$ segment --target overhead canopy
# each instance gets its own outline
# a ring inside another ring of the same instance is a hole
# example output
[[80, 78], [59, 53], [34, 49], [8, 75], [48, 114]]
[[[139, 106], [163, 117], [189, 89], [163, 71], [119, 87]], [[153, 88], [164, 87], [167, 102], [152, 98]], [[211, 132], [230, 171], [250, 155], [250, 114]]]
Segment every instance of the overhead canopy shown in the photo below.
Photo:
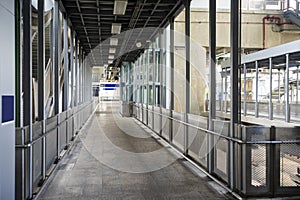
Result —
[[[91, 61], [96, 65], [103, 65], [107, 64], [110, 56], [110, 60], [114, 55], [114, 65], [117, 66], [123, 61], [134, 61], [143, 49], [145, 46], [146, 41], [153, 38], [160, 28], [163, 28], [167, 26], [170, 18], [177, 16], [184, 8], [182, 0], [97, 0], [65, 0], [61, 2], [71, 22], [85, 53], [91, 57]], [[138, 42], [143, 45], [137, 49], [131, 47]], [[117, 44], [110, 43], [110, 39], [112, 36], [117, 40]], [[123, 35], [117, 34], [120, 30]]]

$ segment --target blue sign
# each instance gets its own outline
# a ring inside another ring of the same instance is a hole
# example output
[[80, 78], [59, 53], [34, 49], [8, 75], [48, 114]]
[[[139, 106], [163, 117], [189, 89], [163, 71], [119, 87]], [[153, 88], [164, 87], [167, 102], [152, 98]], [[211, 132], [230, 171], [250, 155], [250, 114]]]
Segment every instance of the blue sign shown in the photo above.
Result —
[[14, 120], [14, 96], [2, 96], [2, 123], [9, 122]]

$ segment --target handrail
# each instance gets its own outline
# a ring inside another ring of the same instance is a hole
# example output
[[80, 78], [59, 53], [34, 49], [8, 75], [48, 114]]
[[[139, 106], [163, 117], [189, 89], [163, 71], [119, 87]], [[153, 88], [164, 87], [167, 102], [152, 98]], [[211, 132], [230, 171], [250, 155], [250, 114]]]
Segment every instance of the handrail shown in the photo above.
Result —
[[[74, 113], [73, 113], [68, 117], [67, 117], [63, 120], [58, 123], [57, 126], [47, 131], [42, 135], [41, 135], [37, 138], [32, 141], [25, 144], [19, 145], [20, 144], [14, 146], [17, 148], [29, 148], [37, 142], [43, 138], [44, 138], [50, 133], [54, 130], [61, 126], [62, 124], [66, 122], [70, 119], [74, 117], [74, 115], [80, 112], [86, 108], [87, 107], [95, 103], [97, 101], [92, 101], [92, 102], [85, 105], [79, 109]], [[19, 127], [15, 128], [18, 129], [22, 131], [26, 129], [29, 126], [24, 126], [26, 127]], [[47, 119], [39, 121], [40, 122], [46, 122]], [[60, 113], [53, 117], [56, 117], [58, 116], [62, 113]], [[80, 104], [79, 106], [76, 107], [80, 107]]]
[[[151, 110], [146, 108], [143, 108], [143, 109], [151, 112], [152, 113], [165, 117], [169, 119], [180, 123], [184, 125], [189, 126], [196, 129], [212, 135], [218, 136], [225, 139], [235, 142], [239, 144], [285, 144], [300, 143], [300, 140], [275, 140], [269, 141], [265, 140], [257, 141], [248, 141], [235, 138], [233, 138], [208, 130], [194, 125], [174, 118]], [[138, 108], [142, 108], [142, 107], [135, 105], [134, 106]]]

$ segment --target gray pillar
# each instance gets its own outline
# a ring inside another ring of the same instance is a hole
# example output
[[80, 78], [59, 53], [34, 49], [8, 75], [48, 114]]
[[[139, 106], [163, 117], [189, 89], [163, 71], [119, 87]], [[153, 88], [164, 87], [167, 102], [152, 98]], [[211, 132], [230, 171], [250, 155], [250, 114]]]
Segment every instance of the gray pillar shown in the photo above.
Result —
[[258, 70], [258, 61], [255, 61], [256, 73], [255, 72], [256, 82], [256, 90], [255, 105], [255, 117], [258, 118], [259, 116], [259, 107], [258, 92], [258, 77], [259, 79], [258, 75], [259, 71]]
[[147, 85], [146, 86], [147, 101], [146, 102], [146, 123], [148, 126], [149, 118], [149, 110], [148, 112], [149, 106], [149, 95], [150, 97], [149, 93], [150, 95], [149, 80], [149, 52], [147, 49], [145, 54], [146, 56], [146, 82]]
[[228, 107], [227, 100], [228, 102], [228, 78], [227, 73], [227, 69], [225, 66], [225, 113], [227, 113]]
[[[239, 48], [239, 32], [240, 28], [239, 21], [240, 8], [239, 4], [239, 0], [231, 0], [231, 25], [230, 34], [231, 68], [230, 73], [231, 71], [231, 102], [230, 125], [230, 137], [235, 137], [235, 124], [239, 123], [239, 86], [239, 55], [240, 57]], [[229, 141], [229, 167], [228, 171], [229, 177], [229, 183], [230, 189], [234, 189], [235, 182], [234, 177], [235, 168], [234, 165], [234, 145], [233, 141]]]
[[247, 87], [246, 89], [247, 85], [247, 69], [246, 64], [242, 65], [244, 66], [244, 116], [248, 115], [247, 114]]
[[289, 93], [289, 54], [286, 54], [286, 68], [285, 72], [286, 70], [285, 85], [285, 120], [286, 122], [290, 122], [290, 103], [289, 98], [290, 94]]
[[69, 91], [68, 93], [69, 87], [69, 70], [68, 63], [69, 65], [68, 52], [68, 20], [66, 15], [65, 14], [63, 18], [64, 22], [64, 33], [63, 38], [64, 36], [64, 48], [63, 52], [64, 60], [64, 80], [63, 89], [63, 109], [61, 110], [65, 111], [68, 109], [69, 99]]
[[152, 114], [152, 128], [154, 131], [155, 116], [154, 112], [156, 97], [156, 91], [155, 87], [156, 79], [156, 66], [155, 57], [156, 51], [154, 47], [153, 46], [155, 42], [154, 40], [152, 43], [152, 61], [153, 65], [152, 72], [153, 73], [152, 80], [153, 97]]
[[169, 128], [170, 126], [169, 133], [169, 140], [171, 144], [173, 140], [173, 122], [172, 117], [173, 119], [174, 103], [174, 67], [175, 63], [174, 48], [174, 18], [171, 18], [170, 25], [170, 66], [171, 64], [170, 69], [171, 67], [170, 72], [171, 74], [170, 78], [171, 86], [170, 91], [171, 89], [170, 107], [170, 114], [169, 112], [170, 121]]
[[278, 69], [278, 102], [280, 103], [281, 96], [280, 87], [280, 69]]
[[[214, 128], [213, 121], [216, 117], [216, 0], [210, 0], [209, 3], [209, 20], [210, 18], [209, 25], [209, 42], [210, 48], [209, 46], [210, 62], [210, 82], [209, 86], [210, 91], [209, 104], [209, 123], [208, 127], [212, 132]], [[214, 135], [209, 134], [208, 137], [208, 158], [207, 162], [208, 170], [209, 173], [212, 173], [214, 168]]]
[[296, 104], [298, 104], [299, 98], [299, 66], [297, 66], [297, 73], [296, 88]]
[[70, 86], [71, 90], [71, 107], [73, 110], [74, 104], [74, 33], [72, 29], [71, 31], [71, 35], [70, 42], [71, 40], [70, 47], [70, 60], [71, 76], [71, 88]]
[[[186, 0], [185, 3], [185, 33], [186, 37], [185, 41], [186, 51], [186, 71], [185, 69], [186, 75], [186, 88], [185, 107], [184, 120], [187, 124], [188, 122], [188, 114], [190, 111], [190, 0]], [[187, 155], [188, 153], [188, 127], [186, 124], [184, 127], [184, 154]]]
[[[44, 89], [45, 89], [44, 85], [45, 79], [44, 81], [45, 67], [45, 47], [44, 49], [45, 38], [44, 29], [45, 31], [44, 24], [44, 0], [39, 0], [38, 3], [38, 92], [39, 96], [38, 101], [38, 121], [42, 121], [42, 134], [45, 134], [46, 130], [45, 117], [45, 111], [44, 98], [45, 94]], [[45, 180], [46, 176], [46, 139], [44, 136], [42, 139], [42, 179]]]
[[272, 83], [273, 79], [273, 75], [272, 71], [273, 67], [272, 58], [269, 58], [269, 69], [270, 83], [269, 98], [269, 119], [272, 120], [273, 120], [273, 101], [272, 94], [273, 90]]
[[53, 22], [54, 20], [53, 27], [53, 35], [54, 41], [53, 45], [54, 53], [53, 58], [54, 78], [54, 112], [56, 116], [59, 112], [59, 89], [60, 91], [59, 84], [59, 75], [60, 61], [59, 42], [58, 44], [60, 34], [60, 30], [59, 13], [59, 3], [60, 2], [56, 1], [54, 3], [54, 7]]
[[78, 41], [76, 37], [75, 40], [75, 75], [74, 73], [75, 79], [75, 89], [74, 87], [75, 91], [74, 100], [74, 105], [77, 106], [78, 104]]
[[[32, 23], [31, 18], [32, 20], [31, 0], [23, 0], [23, 36], [24, 46], [23, 53], [24, 51], [23, 64], [23, 82], [22, 86], [23, 90], [23, 126], [29, 126], [29, 143], [31, 143], [33, 139], [32, 126], [32, 122], [33, 115], [32, 110], [33, 106], [32, 93], [32, 40]], [[33, 196], [33, 169], [32, 171], [33, 165], [33, 154], [32, 145], [29, 148], [29, 167], [28, 171], [29, 183], [28, 187], [29, 191], [29, 198], [31, 199]]]
[[163, 83], [164, 77], [163, 68], [166, 66], [163, 66], [163, 44], [162, 39], [163, 41], [163, 35], [162, 30], [159, 36], [159, 41], [160, 57], [159, 65], [160, 67], [160, 97], [159, 95], [160, 101], [160, 117], [159, 115], [160, 121], [159, 130], [159, 134], [162, 135], [162, 114], [163, 100], [164, 94], [163, 96], [164, 91], [164, 87]]

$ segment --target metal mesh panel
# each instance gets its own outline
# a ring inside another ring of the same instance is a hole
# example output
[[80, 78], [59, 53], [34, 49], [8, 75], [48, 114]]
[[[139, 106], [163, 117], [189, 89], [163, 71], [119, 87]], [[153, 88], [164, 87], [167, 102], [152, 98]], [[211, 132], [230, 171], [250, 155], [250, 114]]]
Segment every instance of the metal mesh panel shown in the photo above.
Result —
[[262, 145], [254, 144], [256, 145], [251, 145], [251, 185], [256, 187], [265, 186], [266, 186], [267, 181], [266, 178], [267, 170], [266, 153], [266, 145]]
[[296, 144], [281, 144], [280, 147], [280, 186], [283, 187], [297, 186], [300, 187], [300, 146]]
[[228, 180], [228, 140], [227, 140], [223, 138], [219, 138], [217, 135], [214, 140], [218, 142], [215, 143], [215, 152], [214, 150], [215, 156], [215, 173], [219, 175], [220, 177], [226, 181]]

